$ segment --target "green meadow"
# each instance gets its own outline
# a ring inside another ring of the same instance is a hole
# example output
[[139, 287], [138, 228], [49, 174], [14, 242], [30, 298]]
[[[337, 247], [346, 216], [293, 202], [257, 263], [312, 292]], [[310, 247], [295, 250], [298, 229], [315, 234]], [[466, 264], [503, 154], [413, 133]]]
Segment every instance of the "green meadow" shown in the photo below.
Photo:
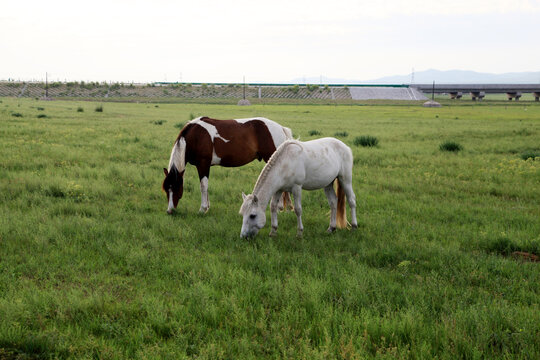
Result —
[[[420, 104], [322, 105], [262, 105], [123, 103], [0, 98], [0, 359], [182, 359], [186, 358], [209, 359], [397, 359], [540, 359], [540, 263], [534, 261], [540, 254], [540, 103], [445, 101], [442, 108], [423, 108]], [[200, 193], [196, 169], [188, 164], [183, 198], [175, 215], [166, 215], [167, 199], [160, 186], [174, 140], [183, 124], [200, 115], [224, 119], [264, 116], [292, 129], [295, 137], [305, 140], [335, 135], [351, 147], [355, 158], [353, 184], [356, 195], [359, 229], [326, 234], [330, 212], [323, 190], [303, 193], [304, 238], [296, 238], [296, 217], [293, 212], [280, 212], [278, 237], [269, 238], [269, 209], [266, 226], [255, 239], [240, 239], [242, 191], [250, 194], [264, 163], [256, 161], [241, 168], [212, 167], [209, 182], [210, 211], [199, 215]], [[375, 146], [362, 146], [361, 137], [377, 140]]]

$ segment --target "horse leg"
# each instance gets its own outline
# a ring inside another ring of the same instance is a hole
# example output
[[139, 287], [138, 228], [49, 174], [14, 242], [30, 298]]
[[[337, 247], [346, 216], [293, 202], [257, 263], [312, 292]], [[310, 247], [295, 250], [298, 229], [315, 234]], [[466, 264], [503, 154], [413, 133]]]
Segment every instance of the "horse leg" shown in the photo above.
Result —
[[337, 197], [335, 191], [334, 192], [333, 182], [324, 188], [324, 189], [328, 202], [331, 211], [329, 228], [327, 230], [328, 233], [333, 233], [336, 229], [336, 225], [337, 203]]
[[278, 200], [277, 209], [278, 211], [282, 211], [286, 210], [285, 207], [285, 200], [284, 198], [286, 193], [283, 193], [283, 196]]
[[198, 172], [200, 181], [201, 201], [201, 205], [198, 213], [205, 213], [209, 210], [210, 204], [208, 196], [208, 182], [210, 166], [204, 163], [197, 165]]
[[279, 201], [281, 198], [282, 191], [278, 191], [273, 195], [270, 208], [271, 210], [271, 231], [269, 235], [270, 236], [275, 236], [277, 233], [278, 224], [278, 220], [277, 215], [279, 207]]
[[356, 215], [356, 197], [352, 187], [352, 181], [347, 181], [344, 179], [338, 179], [340, 182], [346, 195], [347, 201], [351, 210], [351, 224], [353, 229], [357, 229], [358, 225]]
[[301, 218], [302, 213], [301, 198], [301, 193], [302, 189], [301, 186], [297, 185], [293, 187], [292, 192], [294, 199], [294, 210], [297, 217], [298, 226], [297, 227], [297, 237], [302, 237], [303, 233], [303, 226]]

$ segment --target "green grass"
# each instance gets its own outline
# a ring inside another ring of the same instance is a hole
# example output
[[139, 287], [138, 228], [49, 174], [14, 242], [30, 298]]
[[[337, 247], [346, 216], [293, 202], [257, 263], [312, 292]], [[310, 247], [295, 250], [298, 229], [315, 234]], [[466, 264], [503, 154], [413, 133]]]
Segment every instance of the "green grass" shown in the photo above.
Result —
[[[511, 256], [515, 250], [538, 254], [540, 243], [540, 161], [520, 158], [523, 152], [539, 152], [540, 106], [476, 105], [463, 101], [435, 109], [414, 105], [331, 106], [257, 105], [246, 107], [231, 105], [106, 103], [107, 112], [76, 112], [77, 108], [100, 106], [76, 101], [47, 101], [47, 121], [38, 118], [38, 100], [2, 98], [0, 109], [0, 358], [203, 358], [306, 358], [310, 359], [407, 358], [499, 358], [536, 359], [540, 357], [540, 266]], [[198, 113], [223, 119], [265, 116], [291, 128], [295, 134], [308, 134], [314, 127], [323, 135], [346, 130], [349, 136], [340, 139], [352, 147], [355, 159], [353, 186], [357, 196], [359, 229], [327, 235], [328, 207], [323, 191], [303, 192], [304, 238], [296, 239], [296, 216], [291, 212], [279, 214], [279, 236], [269, 239], [269, 223], [253, 241], [239, 239], [241, 192], [250, 193], [264, 163], [254, 162], [242, 168], [212, 167], [209, 184], [210, 211], [199, 216], [200, 195], [196, 168], [187, 165], [184, 197], [175, 216], [166, 215], [167, 202], [159, 187], [179, 125]], [[355, 137], [376, 133], [380, 144], [370, 149], [353, 145]], [[458, 139], [464, 150], [454, 154], [438, 150], [446, 139]]]

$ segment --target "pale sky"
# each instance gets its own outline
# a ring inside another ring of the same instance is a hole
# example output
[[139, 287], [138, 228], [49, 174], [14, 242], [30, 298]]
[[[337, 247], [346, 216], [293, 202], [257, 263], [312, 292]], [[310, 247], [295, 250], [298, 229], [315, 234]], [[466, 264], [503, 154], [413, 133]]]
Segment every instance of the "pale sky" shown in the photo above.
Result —
[[366, 1], [362, 0], [280, 0], [262, 1], [250, 0], [226, 1], [204, 0], [179, 1], [165, 0], [96, 0], [85, 2], [70, 0], [0, 0], [0, 80], [44, 80], [46, 71], [50, 80], [143, 82], [164, 81], [207, 82], [241, 82], [244, 75], [247, 82], [283, 82], [296, 78], [321, 76], [354, 80], [367, 80], [390, 75], [403, 75], [428, 69], [449, 70], [456, 69], [495, 73], [530, 71], [540, 71], [540, 0], [405, 0]]

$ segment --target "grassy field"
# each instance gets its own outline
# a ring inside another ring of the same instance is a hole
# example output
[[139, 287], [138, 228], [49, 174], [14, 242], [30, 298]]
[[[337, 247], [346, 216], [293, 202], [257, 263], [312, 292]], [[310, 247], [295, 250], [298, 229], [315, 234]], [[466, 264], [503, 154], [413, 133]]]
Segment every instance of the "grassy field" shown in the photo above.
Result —
[[[403, 358], [478, 359], [489, 358], [540, 359], [540, 267], [526, 257], [540, 254], [540, 159], [525, 158], [540, 155], [540, 104], [528, 103], [507, 105], [462, 101], [434, 110], [415, 105], [332, 106], [260, 105], [245, 107], [227, 105], [102, 103], [2, 98], [0, 106], [0, 359], [68, 358], [131, 359], [171, 358], [229, 359], [260, 358], [319, 359]], [[211, 168], [209, 191], [211, 207], [207, 215], [199, 215], [200, 193], [195, 167], [187, 166], [184, 197], [175, 216], [166, 215], [167, 202], [160, 186], [173, 142], [182, 124], [201, 114], [219, 118], [265, 116], [291, 128], [301, 140], [337, 135], [354, 150], [354, 187], [357, 196], [359, 229], [327, 235], [328, 207], [323, 191], [303, 192], [304, 237], [297, 240], [295, 213], [281, 213], [279, 235], [269, 239], [269, 222], [254, 240], [239, 239], [241, 192], [250, 193], [264, 163], [255, 162], [241, 168]], [[354, 146], [357, 136], [374, 135], [380, 143], [375, 147]], [[440, 150], [441, 143], [456, 141], [463, 150], [454, 152]]]

